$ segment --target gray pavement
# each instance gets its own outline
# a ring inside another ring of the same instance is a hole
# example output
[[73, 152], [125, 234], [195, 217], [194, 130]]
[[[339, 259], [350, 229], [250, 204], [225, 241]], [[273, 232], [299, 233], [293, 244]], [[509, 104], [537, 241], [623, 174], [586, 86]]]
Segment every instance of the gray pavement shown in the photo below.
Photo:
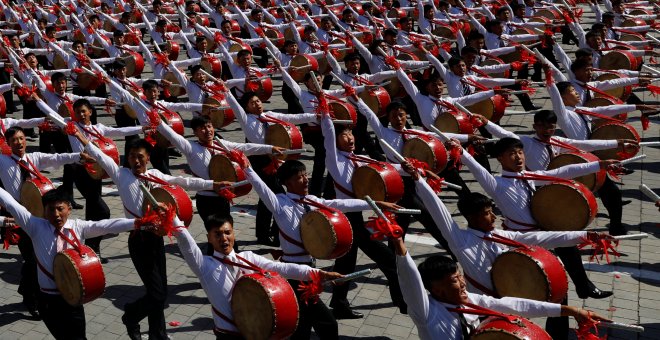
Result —
[[[641, 150], [649, 158], [629, 166], [637, 172], [623, 178], [623, 197], [633, 202], [624, 207], [624, 221], [631, 233], [645, 232], [650, 234], [649, 238], [639, 241], [625, 241], [618, 247], [622, 255], [608, 264], [603, 261], [587, 265], [589, 277], [603, 290], [614, 290], [615, 294], [610, 298], [602, 300], [580, 300], [570, 283], [569, 303], [594, 310], [620, 322], [642, 324], [647, 330], [640, 334], [615, 330], [607, 331], [610, 339], [660, 339], [660, 230], [657, 223], [660, 219], [657, 208], [636, 189], [643, 182], [660, 193], [660, 151], [654, 147], [645, 147]], [[86, 305], [87, 332], [89, 339], [127, 339], [121, 319], [124, 304], [142, 295], [144, 290], [128, 254], [126, 233], [104, 239], [101, 246], [103, 255], [110, 260], [104, 267], [107, 282], [104, 296]], [[417, 339], [417, 331], [410, 317], [399, 313], [390, 300], [385, 278], [372, 261], [359, 252], [358, 269], [373, 268], [372, 274], [351, 284], [349, 298], [354, 308], [366, 315], [362, 320], [339, 320], [339, 331], [342, 338], [372, 338]], [[173, 339], [213, 339], [211, 309], [198, 281], [182, 259], [174, 239], [166, 245], [169, 290], [167, 310], [168, 332]], [[21, 259], [16, 246], [0, 253], [0, 339], [40, 339], [51, 338], [42, 321], [31, 320], [21, 303], [21, 296], [16, 292], [20, 271]], [[254, 208], [257, 201], [257, 195], [253, 192], [236, 200], [232, 208], [237, 236], [244, 250], [253, 250], [259, 253], [268, 253], [268, 248], [256, 244], [254, 225]], [[418, 222], [410, 227], [407, 246], [417, 262], [431, 255], [445, 252], [433, 246], [435, 242]], [[502, 121], [504, 128], [523, 134], [531, 131], [532, 115], [523, 113], [506, 114]], [[112, 211], [112, 217], [123, 217], [122, 205], [113, 185], [106, 180], [104, 188], [105, 199]], [[659, 134], [657, 118], [652, 118], [651, 128], [643, 132], [637, 114], [632, 114], [630, 122], [638, 130], [644, 141], [657, 141]], [[286, 106], [281, 97], [279, 76], [274, 76], [275, 92], [266, 108], [284, 110]], [[448, 191], [441, 196], [460, 225], [465, 225], [456, 208], [457, 195]], [[200, 218], [196, 215], [189, 230], [199, 243], [203, 244], [206, 238]], [[599, 200], [599, 215], [588, 230], [605, 230], [608, 223], [607, 214]], [[222, 131], [223, 137], [235, 141], [245, 140], [237, 124], [233, 123]], [[533, 97], [535, 104], [552, 109], [545, 89], [540, 89]], [[173, 174], [184, 175], [185, 158], [171, 158]], [[472, 190], [483, 192], [470, 174], [464, 171], [463, 175]], [[102, 123], [115, 126], [114, 119], [100, 109]], [[61, 181], [61, 170], [57, 169], [47, 174], [52, 180]], [[321, 268], [331, 269], [332, 261], [318, 261]], [[655, 101], [648, 93], [638, 93], [644, 100]], [[84, 210], [75, 210], [72, 217], [84, 217]], [[330, 298], [330, 291], [326, 290], [321, 297], [327, 303]], [[36, 151], [37, 140], [30, 140], [30, 151]], [[496, 161], [490, 161], [495, 173], [500, 170]], [[517, 101], [509, 110], [522, 111]], [[76, 198], [80, 204], [86, 203], [76, 190]], [[583, 260], [589, 263], [589, 251], [584, 251]], [[302, 160], [309, 166], [311, 157], [307, 154]], [[117, 140], [119, 150], [123, 150], [123, 140]], [[191, 130], [186, 128], [186, 137], [191, 138]], [[9, 117], [22, 117], [20, 111]], [[146, 319], [142, 324], [143, 331], [147, 329]], [[541, 326], [545, 320], [535, 319]]]

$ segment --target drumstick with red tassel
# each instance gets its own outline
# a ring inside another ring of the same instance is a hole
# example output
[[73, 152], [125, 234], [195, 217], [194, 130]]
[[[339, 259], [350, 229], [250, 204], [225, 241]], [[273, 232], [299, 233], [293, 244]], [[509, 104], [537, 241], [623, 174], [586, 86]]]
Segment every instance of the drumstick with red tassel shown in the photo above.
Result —
[[380, 239], [384, 236], [392, 238], [397, 238], [403, 236], [403, 229], [390, 219], [385, 214], [377, 205], [376, 202], [367, 195], [363, 198], [370, 206], [376, 214], [378, 218], [367, 223], [367, 225], [375, 229], [372, 233], [372, 239]]

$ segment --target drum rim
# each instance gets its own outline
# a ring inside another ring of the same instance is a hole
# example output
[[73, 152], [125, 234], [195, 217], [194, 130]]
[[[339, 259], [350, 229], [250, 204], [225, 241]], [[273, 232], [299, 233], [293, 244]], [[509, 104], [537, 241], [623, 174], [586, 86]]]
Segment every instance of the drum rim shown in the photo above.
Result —
[[[81, 248], [83, 248], [86, 257], [89, 252], [94, 254], [96, 264], [97, 264], [100, 269], [101, 279], [103, 283], [103, 288], [99, 295], [86, 302], [90, 302], [104, 295], [107, 287], [106, 282], [105, 274], [100, 259], [92, 248], [84, 244], [80, 244]], [[83, 282], [84, 281], [81, 272], [77, 266], [72, 266], [76, 272], [82, 293], [80, 297], [80, 302], [74, 305], [65, 299], [66, 302], [73, 306], [79, 306], [85, 304], [87, 290]], [[74, 249], [66, 249], [57, 253], [55, 256], [53, 263], [53, 275], [55, 278], [55, 259], [58, 255], [62, 255], [69, 259], [69, 263], [75, 263], [72, 258], [70, 254], [71, 251], [78, 251]], [[64, 299], [64, 296], [59, 287], [57, 287], [60, 293]], [[57, 286], [58, 286], [57, 280], [54, 280]], [[83, 256], [81, 253], [81, 257]]]

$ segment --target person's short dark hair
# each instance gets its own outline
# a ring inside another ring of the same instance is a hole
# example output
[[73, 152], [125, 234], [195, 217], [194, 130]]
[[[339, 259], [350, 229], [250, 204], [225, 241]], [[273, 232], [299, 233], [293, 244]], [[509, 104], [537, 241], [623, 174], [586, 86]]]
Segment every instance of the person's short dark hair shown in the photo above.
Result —
[[24, 129], [19, 126], [13, 126], [5, 131], [4, 135], [6, 140], [8, 140], [12, 138], [17, 132], [21, 132], [21, 133], [25, 134]]
[[450, 5], [451, 4], [447, 1], [439, 1], [438, 6], [438, 8], [443, 7], [449, 7]]
[[283, 45], [284, 50], [285, 49], [292, 45], [297, 44], [297, 41], [287, 39], [287, 41], [286, 39]]
[[346, 17], [353, 14], [352, 10], [349, 8], [347, 8], [342, 11], [342, 18]]
[[130, 13], [132, 12], [124, 12], [122, 13], [120, 18], [126, 20], [130, 20], [132, 14]]
[[419, 264], [418, 268], [424, 287], [430, 291], [432, 282], [435, 281], [442, 280], [458, 271], [458, 266], [455, 261], [445, 256], [439, 255], [435, 255], [428, 258]]
[[571, 72], [575, 73], [576, 71], [584, 69], [592, 66], [592, 64], [588, 61], [584, 59], [578, 59], [572, 63], [570, 67]]
[[314, 27], [310, 26], [306, 26], [305, 25], [303, 33], [304, 32], [306, 34], [315, 33], [316, 31], [316, 29]]
[[592, 38], [594, 38], [601, 37], [600, 33], [592, 30], [588, 32], [587, 32], [585, 36], [585, 39], [588, 40]]
[[73, 103], [73, 109], [75, 110], [81, 107], [85, 106], [92, 111], [93, 107], [89, 100], [85, 99], [86, 98], [82, 98], [77, 100]]
[[232, 21], [230, 20], [225, 19], [225, 20], [222, 21], [220, 27], [221, 27], [227, 24], [232, 25]]
[[162, 6], [163, 4], [161, 0], [154, 0], [152, 4], [152, 6]]
[[602, 20], [609, 19], [613, 19], [615, 18], [615, 14], [612, 12], [608, 11], [602, 14]]
[[322, 17], [321, 19], [321, 23], [327, 22], [331, 22], [332, 24], [332, 19], [331, 21], [330, 17], [326, 16], [327, 17]]
[[514, 148], [525, 149], [522, 143], [519, 139], [510, 137], [506, 137], [498, 140], [494, 145], [493, 149], [493, 153], [496, 158], [500, 156], [507, 151]]
[[353, 132], [353, 125], [351, 124], [337, 124], [339, 125], [335, 125], [334, 131], [335, 139], [341, 134], [347, 131]]
[[376, 53], [375, 52], [380, 45], [380, 44], [384, 42], [384, 40], [380, 39], [374, 39], [370, 45], [369, 44], [369, 49], [372, 53]]
[[472, 54], [479, 55], [479, 51], [471, 46], [466, 46], [461, 49], [461, 56], [464, 56], [468, 54]]
[[515, 13], [518, 9], [525, 8], [525, 6], [521, 4], [514, 2], [510, 5], [512, 11]]
[[89, 17], [89, 21], [92, 22], [96, 20], [100, 20], [99, 16], [96, 14], [94, 14]]
[[244, 109], [247, 108], [247, 105], [250, 100], [255, 97], [258, 97], [257, 93], [252, 91], [247, 91], [240, 97], [239, 102], [239, 103]]
[[286, 160], [277, 170], [277, 177], [280, 183], [284, 185], [285, 181], [301, 172], [306, 172], [306, 166], [301, 162], [297, 160]]
[[262, 10], [258, 8], [254, 8], [256, 9], [252, 9], [250, 13], [251, 16], [254, 16], [258, 14], [262, 13]]
[[158, 87], [158, 83], [154, 80], [152, 79], [148, 79], [150, 80], [146, 80], [142, 85], [143, 90], [148, 91]]
[[196, 36], [195, 41], [196, 44], [202, 43], [202, 42], [206, 41], [206, 37], [204, 36]]
[[602, 31], [606, 29], [606, 27], [604, 23], [600, 22], [599, 23], [595, 23], [591, 26], [590, 31], [596, 32], [597, 31]]
[[398, 35], [398, 31], [397, 30], [392, 28], [389, 28], [385, 30], [384, 29], [383, 36], [391, 36], [396, 37]]
[[407, 24], [408, 22], [412, 20], [412, 18], [407, 16], [399, 19], [399, 24], [404, 25], [402, 24]]
[[461, 63], [462, 61], [462, 60], [456, 57], [451, 57], [447, 62], [449, 67], [452, 67], [457, 65]]
[[147, 152], [148, 155], [152, 155], [151, 154], [153, 147], [149, 142], [144, 139], [140, 138], [141, 139], [136, 139], [128, 143], [126, 149], [129, 154], [132, 150], [136, 150], [143, 149]]
[[460, 198], [457, 204], [459, 211], [462, 216], [466, 217], [475, 215], [480, 213], [486, 208], [492, 207], [494, 203], [490, 198], [480, 193], [472, 192]]
[[193, 65], [190, 69], [191, 75], [193, 76], [198, 72], [203, 69], [201, 65]]
[[202, 115], [198, 115], [200, 116], [193, 117], [191, 120], [190, 125], [192, 130], [195, 131], [196, 129], [201, 127], [211, 122], [211, 120], [208, 116]]
[[573, 87], [573, 84], [570, 82], [566, 81], [562, 81], [555, 84], [561, 96], [562, 95], [568, 90], [568, 89]]
[[29, 52], [24, 55], [24, 59], [26, 59], [27, 61], [28, 58], [33, 56], [36, 57], [36, 54], [32, 52]]
[[424, 5], [423, 10], [425, 12], [430, 11], [428, 10], [432, 10], [434, 9], [432, 5], [428, 4], [426, 5]]
[[194, 17], [198, 15], [198, 13], [193, 11], [188, 11], [187, 13], [186, 11], [186, 16], [190, 17]]
[[237, 58], [241, 58], [247, 56], [252, 55], [252, 53], [251, 51], [246, 49], [243, 49], [237, 52]]
[[509, 10], [508, 9], [507, 7], [501, 7], [497, 10], [496, 14], [499, 15], [500, 15], [505, 12]]
[[360, 54], [358, 53], [350, 53], [345, 56], [344, 61], [345, 63], [350, 61], [359, 60], [360, 60]]
[[534, 123], [538, 123], [555, 124], [557, 123], [557, 117], [555, 113], [551, 110], [542, 110], [537, 112], [534, 116]]
[[54, 26], [49, 26], [45, 28], [45, 34], [48, 34], [55, 31], [56, 29], [56, 27]]
[[232, 227], [233, 229], [234, 222], [233, 218], [230, 214], [225, 215], [217, 214], [213, 214], [209, 216], [208, 217], [207, 219], [204, 223], [205, 228], [207, 232], [211, 231], [212, 229], [221, 227], [222, 226], [227, 223], [229, 223]]
[[476, 30], [471, 30], [466, 39], [467, 44], [468, 43], [471, 41], [481, 39], [485, 39], [485, 36]]
[[577, 49], [575, 52], [576, 59], [580, 59], [586, 57], [592, 56], [594, 51], [593, 49], [589, 48], [579, 48], [581, 49]]
[[407, 107], [402, 101], [396, 100], [397, 101], [392, 101], [391, 103], [387, 105], [386, 110], [385, 110], [388, 115], [393, 111], [397, 111], [401, 109], [405, 110], [406, 112], [408, 111]]
[[71, 195], [61, 186], [57, 188], [50, 190], [42, 196], [42, 203], [44, 207], [50, 204], [54, 204], [62, 202], [69, 204], [71, 203], [72, 199]]
[[66, 80], [66, 78], [67, 78], [65, 74], [61, 72], [56, 72], [51, 75], [51, 81], [53, 84], [61, 81], [62, 80]]
[[374, 6], [370, 3], [363, 3], [362, 5], [362, 9], [366, 11], [367, 10], [372, 8]]
[[78, 47], [80, 45], [84, 46], [84, 43], [83, 42], [79, 40], [75, 40], [72, 44], [72, 49], [74, 49]]
[[493, 27], [501, 25], [501, 21], [499, 20], [490, 20], [485, 23], [485, 28], [486, 28], [488, 32], [492, 32], [492, 29]]
[[45, 18], [39, 18], [37, 21], [38, 23], [43, 24], [48, 24], [48, 20]]
[[113, 37], [122, 37], [124, 36], [124, 32], [123, 32], [119, 30], [115, 30], [113, 33]]
[[125, 61], [119, 58], [118, 58], [111, 64], [110, 65], [110, 69], [113, 70], [118, 70], [122, 68], [127, 66]]

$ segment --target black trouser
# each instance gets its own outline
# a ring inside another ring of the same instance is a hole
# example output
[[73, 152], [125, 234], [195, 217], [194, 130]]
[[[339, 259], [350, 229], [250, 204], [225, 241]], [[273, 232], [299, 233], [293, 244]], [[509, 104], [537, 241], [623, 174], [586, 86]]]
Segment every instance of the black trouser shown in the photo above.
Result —
[[[28, 100], [26, 101], [21, 99], [21, 103], [23, 107], [23, 119], [29, 119], [43, 117], [45, 116], [36, 104], [35, 100]], [[30, 136], [34, 134], [34, 128], [24, 129], [26, 136]]]
[[331, 312], [327, 307], [320, 299], [315, 302], [302, 300], [298, 288], [300, 281], [292, 280], [288, 280], [294, 291], [298, 300], [299, 312], [299, 316], [298, 325], [295, 332], [290, 339], [293, 340], [307, 340], [311, 338], [311, 329], [314, 328], [316, 335], [321, 339], [338, 339], [338, 324]]
[[[274, 219], [272, 213], [263, 202], [261, 199], [259, 199], [256, 214], [256, 224], [255, 226], [257, 238], [265, 238], [272, 236], [277, 240], [279, 236], [279, 227]], [[265, 155], [248, 156], [253, 169], [270, 189], [276, 194], [285, 192], [280, 183], [279, 183], [275, 174], [266, 174], [263, 169], [273, 160], [269, 156]]]
[[[400, 288], [397, 274], [395, 253], [384, 243], [370, 239], [371, 233], [366, 229], [361, 211], [359, 212], [345, 213], [351, 224], [353, 232], [353, 243], [350, 251], [345, 255], [336, 260], [333, 270], [342, 274], [347, 274], [355, 271], [358, 248], [362, 250], [372, 261], [374, 261], [387, 278], [391, 298], [394, 304], [400, 307], [405, 305]], [[336, 308], [342, 306], [350, 306], [347, 297], [349, 288], [349, 284], [338, 285], [333, 288], [333, 295], [330, 304], [331, 307]]]
[[[85, 204], [85, 220], [97, 221], [110, 218], [110, 210], [106, 203], [102, 197], [102, 181], [100, 180], [93, 179], [82, 165], [73, 165], [74, 173], [74, 183], [86, 201]], [[85, 239], [85, 244], [87, 245], [98, 254], [100, 254], [100, 243], [103, 237], [101, 236]]]
[[165, 174], [171, 174], [169, 168], [169, 147], [159, 146], [157, 143], [152, 149], [150, 156], [150, 161], [153, 167], [158, 170]]
[[448, 165], [443, 171], [439, 173], [439, 177], [443, 178], [446, 182], [454, 184], [461, 186], [462, 189], [459, 191], [453, 189], [449, 189], [445, 187], [442, 188], [442, 190], [452, 190], [456, 192], [459, 197], [459, 199], [465, 197], [471, 193], [471, 192], [467, 185], [460, 175], [460, 173], [458, 169], [452, 165]]
[[367, 129], [368, 123], [366, 119], [362, 114], [357, 114], [357, 123], [353, 130], [353, 133], [355, 137], [355, 154], [364, 154], [365, 151], [371, 158], [382, 161], [386, 161], [384, 157], [380, 152], [379, 154], [376, 144]]
[[[39, 144], [39, 148], [40, 152], [51, 153], [51, 144], [56, 153], [68, 153], [72, 152], [68, 138], [63, 132], [58, 130], [59, 131], [43, 131], [40, 133]], [[62, 190], [69, 194], [71, 198], [73, 198], [74, 166], [73, 164], [65, 164], [63, 167], [63, 173]]]
[[289, 86], [285, 82], [282, 86], [282, 96], [287, 105], [288, 114], [294, 114], [303, 113], [303, 109], [301, 105], [299, 100]]
[[[568, 340], [569, 324], [569, 318], [566, 316], [561, 316], [559, 317], [551, 317], [547, 318], [545, 328], [546, 332], [550, 335], [553, 340]], [[568, 299], [566, 298], [560, 303], [563, 305], [568, 305]]]
[[267, 66], [268, 62], [268, 57], [269, 55], [265, 48], [257, 47], [252, 47], [253, 55], [258, 57], [260, 58], [255, 58], [255, 62], [260, 68], [264, 68]]
[[[123, 108], [118, 107], [115, 113], [115, 119], [118, 127], [122, 127], [137, 126], [137, 120], [128, 116], [126, 112]], [[124, 157], [122, 163], [122, 167], [129, 167], [128, 162], [128, 147], [132, 141], [141, 138], [135, 134], [130, 136], [125, 136], [125, 142]]]
[[21, 276], [18, 289], [18, 293], [22, 295], [25, 303], [29, 305], [36, 305], [40, 291], [40, 288], [38, 283], [37, 264], [33, 245], [31, 239], [22, 228], [15, 229], [15, 233], [19, 235], [18, 248], [23, 260], [23, 264], [21, 268]]
[[[230, 205], [228, 201], [222, 197], [218, 196], [212, 196], [202, 195], [198, 192], [195, 197], [197, 210], [200, 217], [206, 226], [209, 216], [216, 214], [225, 217], [230, 216]], [[211, 244], [207, 242], [206, 251], [206, 255], [213, 255], [214, 250]], [[237, 250], [235, 241], [235, 250]]]
[[[548, 45], [549, 46], [544, 48], [542, 47], [538, 48], [540, 53], [557, 68], [559, 66], [554, 53], [552, 46]], [[530, 78], [534, 81], [541, 81], [543, 72], [542, 69], [542, 65], [540, 61], [533, 64], [534, 70], [534, 75]]]
[[303, 129], [303, 136], [305, 143], [310, 145], [314, 148], [313, 165], [311, 176], [312, 177], [309, 183], [309, 194], [321, 197], [324, 186], [324, 180], [326, 167], [325, 162], [325, 149], [323, 136], [320, 129], [311, 128], [307, 127], [306, 129]]
[[164, 311], [167, 294], [167, 286], [166, 263], [163, 237], [144, 231], [133, 231], [129, 237], [128, 244], [130, 256], [146, 290], [146, 294], [142, 297], [131, 303], [127, 303], [124, 307], [126, 320], [128, 324], [137, 324], [146, 317], [148, 318], [149, 330], [149, 339], [167, 339]]
[[609, 215], [610, 221], [609, 230], [611, 231], [618, 228], [622, 228], [622, 194], [616, 183], [607, 176], [604, 183], [598, 191], [599, 196]]
[[81, 340], [86, 339], [86, 324], [84, 306], [71, 306], [59, 295], [47, 294], [40, 291], [39, 295], [38, 310], [46, 326], [55, 339], [60, 340]]
[[574, 246], [570, 247], [562, 247], [553, 249], [555, 253], [562, 261], [567, 273], [568, 273], [576, 288], [576, 293], [580, 296], [585, 296], [589, 290], [593, 289], [593, 284], [589, 279], [584, 268], [579, 250]]

